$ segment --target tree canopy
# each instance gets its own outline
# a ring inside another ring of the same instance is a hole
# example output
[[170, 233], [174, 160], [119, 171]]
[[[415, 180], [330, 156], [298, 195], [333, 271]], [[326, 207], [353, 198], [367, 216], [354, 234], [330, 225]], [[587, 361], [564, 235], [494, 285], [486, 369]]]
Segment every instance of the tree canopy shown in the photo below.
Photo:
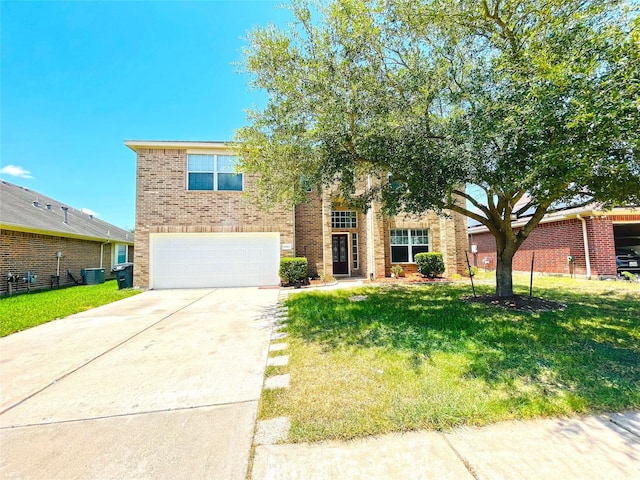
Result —
[[[559, 204], [600, 202], [606, 205], [640, 203], [640, 22], [636, 13], [617, 1], [541, 0], [520, 1], [498, 0], [338, 0], [331, 2], [297, 1], [290, 5], [296, 20], [287, 30], [270, 26], [250, 32], [242, 66], [251, 76], [252, 86], [268, 92], [267, 107], [248, 112], [248, 124], [235, 135], [243, 171], [260, 174], [258, 197], [263, 204], [305, 201], [307, 186], [334, 186], [353, 204], [365, 210], [372, 200], [382, 201], [387, 213], [454, 210], [485, 225], [497, 240], [497, 294], [511, 295], [511, 262], [515, 252], [548, 210]], [[356, 189], [355, 180], [367, 174], [380, 179], [364, 192]], [[512, 222], [525, 214], [528, 221], [523, 227], [513, 228]], [[483, 196], [470, 195], [466, 184], [484, 192]]]

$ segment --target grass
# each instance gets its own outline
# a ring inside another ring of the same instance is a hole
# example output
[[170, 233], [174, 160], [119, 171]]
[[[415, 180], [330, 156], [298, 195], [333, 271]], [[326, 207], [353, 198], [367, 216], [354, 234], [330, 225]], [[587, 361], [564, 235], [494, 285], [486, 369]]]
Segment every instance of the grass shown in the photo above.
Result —
[[[293, 421], [288, 441], [316, 441], [326, 439], [348, 439], [380, 433], [421, 429], [446, 429], [460, 425], [481, 425], [508, 419], [520, 419], [640, 408], [640, 285], [622, 282], [605, 282], [539, 277], [534, 280], [534, 294], [568, 304], [566, 310], [540, 313], [518, 313], [501, 308], [463, 302], [460, 297], [470, 294], [469, 284], [418, 286], [388, 286], [298, 294], [288, 299], [289, 366], [270, 370], [269, 374], [291, 373], [291, 388], [263, 392], [259, 416], [263, 419], [287, 415]], [[516, 293], [528, 294], [527, 276], [515, 276]], [[367, 295], [367, 300], [355, 302], [349, 298], [353, 295]], [[492, 293], [493, 287], [479, 285], [480, 293]]]
[[49, 290], [17, 295], [0, 299], [0, 337], [76, 313], [84, 311], [134, 295], [141, 292], [140, 290], [130, 289], [119, 290], [117, 281], [111, 280], [99, 285], [73, 287], [56, 290]]

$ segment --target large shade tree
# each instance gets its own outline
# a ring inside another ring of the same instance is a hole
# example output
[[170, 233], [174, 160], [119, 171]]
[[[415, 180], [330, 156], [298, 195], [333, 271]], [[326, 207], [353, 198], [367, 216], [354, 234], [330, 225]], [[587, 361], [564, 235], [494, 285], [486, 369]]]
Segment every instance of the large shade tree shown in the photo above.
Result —
[[[429, 209], [459, 212], [486, 226], [497, 241], [497, 295], [512, 295], [512, 260], [515, 253], [548, 210], [560, 204], [600, 202], [606, 205], [640, 203], [640, 23], [635, 12], [625, 11], [618, 1], [538, 0], [526, 1], [476, 0], [339, 0], [329, 3], [292, 2], [291, 7], [296, 20], [287, 30], [271, 26], [251, 31], [242, 66], [251, 76], [252, 86], [268, 92], [267, 106], [249, 111], [248, 125], [237, 132], [236, 138], [242, 170], [261, 174], [257, 198], [264, 204], [305, 201], [307, 186], [334, 186], [353, 204], [366, 209], [372, 200], [381, 200], [387, 212], [421, 213]], [[366, 190], [356, 189], [355, 178], [374, 178]], [[515, 219], [525, 218], [525, 226], [513, 227]]]

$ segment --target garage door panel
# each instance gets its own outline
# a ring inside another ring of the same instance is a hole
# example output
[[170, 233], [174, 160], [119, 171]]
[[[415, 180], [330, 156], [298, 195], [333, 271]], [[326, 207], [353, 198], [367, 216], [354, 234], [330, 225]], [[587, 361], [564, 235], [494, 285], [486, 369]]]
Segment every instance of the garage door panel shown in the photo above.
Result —
[[279, 283], [278, 269], [279, 265], [279, 233], [263, 233], [261, 234], [209, 234], [163, 235], [152, 236], [150, 262], [151, 288], [193, 288], [274, 285]]

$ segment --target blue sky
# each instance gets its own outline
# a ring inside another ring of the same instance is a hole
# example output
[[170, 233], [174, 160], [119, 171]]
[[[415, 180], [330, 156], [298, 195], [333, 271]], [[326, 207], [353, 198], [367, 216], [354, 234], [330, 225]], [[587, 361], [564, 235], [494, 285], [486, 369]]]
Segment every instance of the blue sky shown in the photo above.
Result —
[[254, 27], [274, 23], [282, 26], [292, 19], [290, 12], [280, 7], [281, 1], [114, 1], [1, 1], [0, 178], [34, 190], [79, 209], [90, 209], [102, 219], [123, 228], [133, 228], [135, 224], [135, 154], [122, 143], [129, 139], [164, 140], [231, 140], [235, 130], [245, 124], [245, 109], [265, 101], [260, 92], [249, 92], [246, 80], [232, 63], [240, 60], [245, 34]]

